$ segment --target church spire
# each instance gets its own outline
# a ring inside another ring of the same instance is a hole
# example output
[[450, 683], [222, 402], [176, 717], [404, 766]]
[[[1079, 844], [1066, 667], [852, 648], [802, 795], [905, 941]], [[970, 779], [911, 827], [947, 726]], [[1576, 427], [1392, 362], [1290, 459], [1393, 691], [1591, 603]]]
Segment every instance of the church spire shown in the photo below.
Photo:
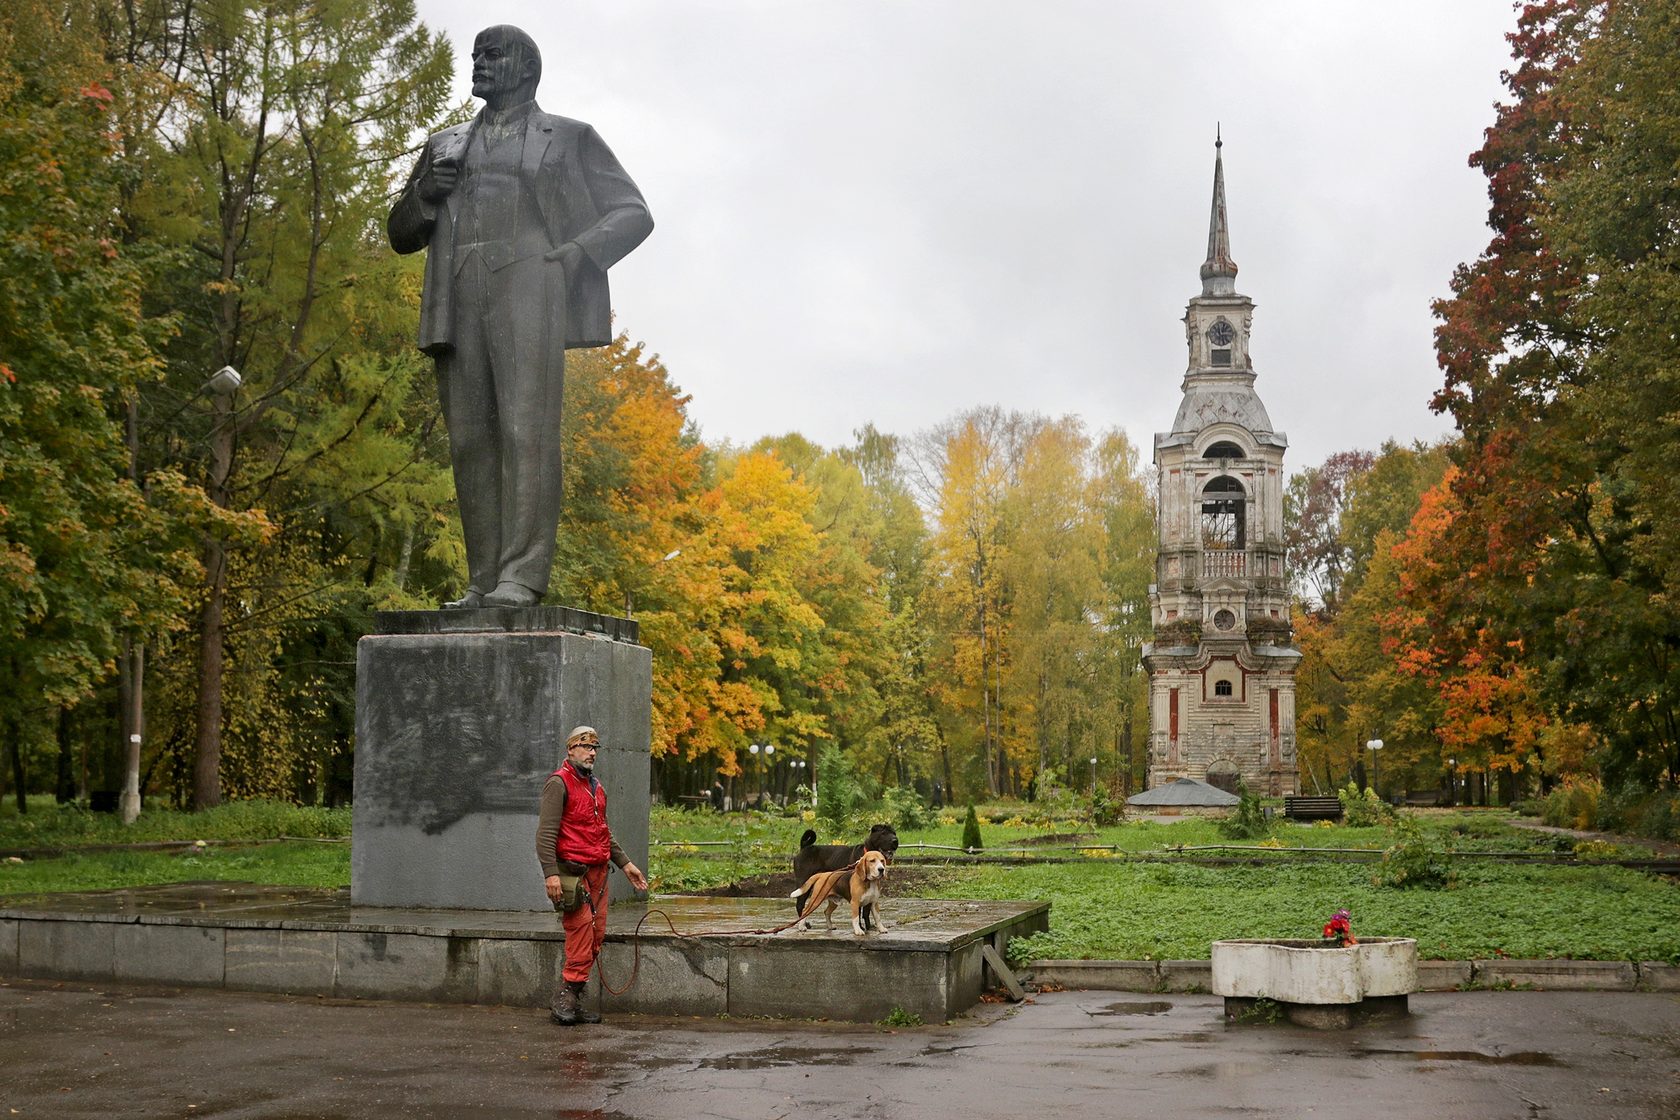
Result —
[[1216, 125], [1216, 157], [1208, 245], [1208, 255], [1200, 270], [1204, 296], [1234, 295], [1234, 280], [1239, 270], [1230, 253], [1221, 149], [1222, 138]]

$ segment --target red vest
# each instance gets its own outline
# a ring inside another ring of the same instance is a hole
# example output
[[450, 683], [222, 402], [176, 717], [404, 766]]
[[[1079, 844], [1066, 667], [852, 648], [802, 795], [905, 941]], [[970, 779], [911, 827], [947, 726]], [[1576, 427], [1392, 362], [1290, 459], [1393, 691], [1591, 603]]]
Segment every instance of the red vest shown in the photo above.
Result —
[[605, 788], [598, 781], [592, 782], [580, 776], [568, 762], [554, 772], [565, 782], [567, 793], [556, 842], [556, 853], [559, 859], [591, 865], [605, 863], [610, 859], [611, 843], [607, 820]]

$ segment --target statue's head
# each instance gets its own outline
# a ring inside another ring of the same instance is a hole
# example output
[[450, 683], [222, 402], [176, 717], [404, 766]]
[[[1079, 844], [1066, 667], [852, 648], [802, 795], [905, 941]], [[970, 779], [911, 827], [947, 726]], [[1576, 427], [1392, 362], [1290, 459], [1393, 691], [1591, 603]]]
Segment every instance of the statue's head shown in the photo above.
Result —
[[534, 97], [541, 73], [541, 57], [535, 42], [522, 29], [508, 25], [499, 25], [484, 29], [476, 36], [472, 51], [472, 95], [485, 100], [490, 108], [499, 108], [520, 103]]

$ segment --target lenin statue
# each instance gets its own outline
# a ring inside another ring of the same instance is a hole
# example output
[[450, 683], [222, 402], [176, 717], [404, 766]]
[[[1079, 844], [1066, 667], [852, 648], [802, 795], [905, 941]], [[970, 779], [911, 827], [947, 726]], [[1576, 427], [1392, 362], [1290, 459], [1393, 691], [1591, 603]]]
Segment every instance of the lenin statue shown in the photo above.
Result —
[[427, 249], [418, 346], [434, 358], [466, 545], [469, 582], [464, 596], [443, 605], [450, 608], [517, 607], [539, 604], [548, 587], [561, 504], [560, 434], [565, 349], [606, 345], [611, 340], [607, 269], [646, 239], [654, 223], [637, 187], [590, 125], [541, 111], [533, 99], [542, 68], [539, 52], [526, 32], [498, 25], [478, 34], [472, 50], [472, 93], [486, 103], [475, 120], [431, 135], [388, 220], [388, 240], [399, 254]]

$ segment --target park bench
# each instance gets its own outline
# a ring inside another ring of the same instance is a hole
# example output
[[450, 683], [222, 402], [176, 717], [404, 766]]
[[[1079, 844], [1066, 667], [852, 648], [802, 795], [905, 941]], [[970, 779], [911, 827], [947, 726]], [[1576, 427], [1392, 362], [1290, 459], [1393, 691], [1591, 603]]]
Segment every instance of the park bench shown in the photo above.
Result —
[[1340, 819], [1343, 815], [1342, 804], [1337, 796], [1291, 796], [1284, 799], [1284, 814], [1286, 818], [1301, 820]]

